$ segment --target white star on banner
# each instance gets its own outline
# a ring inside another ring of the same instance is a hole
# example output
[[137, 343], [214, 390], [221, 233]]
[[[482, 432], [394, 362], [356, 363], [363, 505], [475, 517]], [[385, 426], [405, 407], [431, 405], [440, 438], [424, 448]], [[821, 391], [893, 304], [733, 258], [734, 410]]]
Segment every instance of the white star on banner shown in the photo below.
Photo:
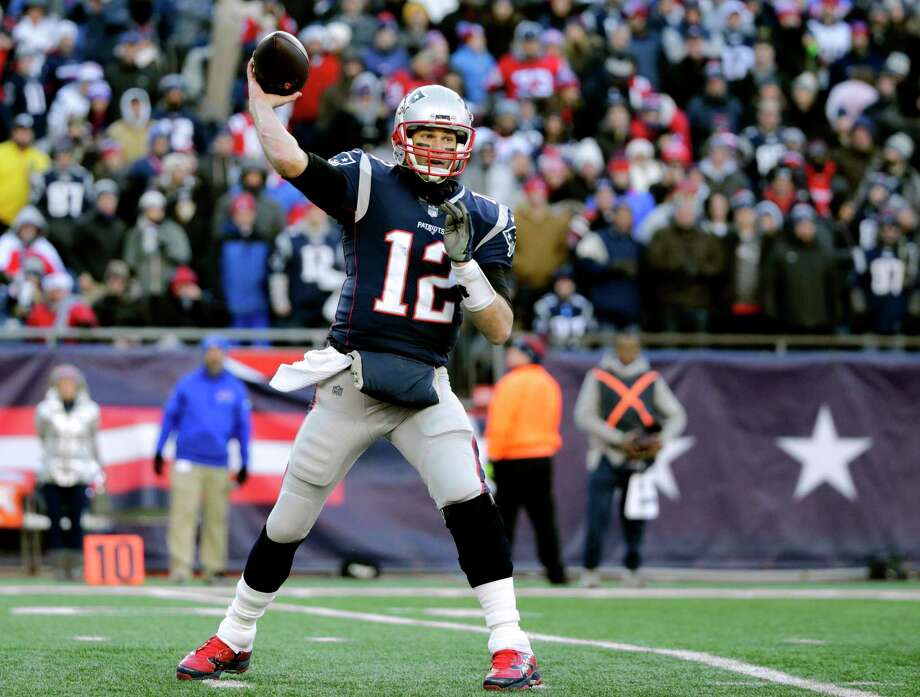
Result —
[[868, 437], [858, 438], [845, 438], [838, 435], [829, 406], [823, 403], [819, 410], [811, 437], [777, 437], [777, 446], [801, 463], [802, 469], [793, 497], [799, 499], [804, 498], [823, 483], [827, 483], [850, 500], [857, 499], [857, 492], [849, 470], [849, 464], [872, 447], [872, 439]]
[[680, 498], [680, 492], [670, 465], [695, 445], [695, 437], [689, 436], [681, 436], [665, 444], [653, 464], [647, 472], [657, 489], [673, 500]]

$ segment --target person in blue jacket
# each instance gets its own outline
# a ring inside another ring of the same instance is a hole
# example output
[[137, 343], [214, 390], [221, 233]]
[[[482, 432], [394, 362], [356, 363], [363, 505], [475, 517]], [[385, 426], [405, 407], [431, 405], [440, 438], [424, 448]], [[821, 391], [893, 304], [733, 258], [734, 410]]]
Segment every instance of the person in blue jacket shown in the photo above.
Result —
[[195, 537], [199, 513], [202, 513], [201, 563], [204, 579], [210, 583], [221, 576], [225, 567], [227, 551], [229, 496], [233, 483], [228, 473], [228, 442], [234, 439], [238, 441], [241, 461], [235, 480], [240, 486], [246, 481], [249, 461], [250, 419], [250, 404], [244, 383], [224, 369], [224, 360], [227, 343], [220, 337], [208, 337], [201, 343], [204, 354], [202, 366], [179, 379], [164, 408], [162, 427], [155, 451], [154, 470], [159, 477], [164, 471], [163, 449], [171, 434], [176, 433], [175, 460], [172, 464], [168, 537], [171, 582], [182, 583], [191, 578], [195, 552]]

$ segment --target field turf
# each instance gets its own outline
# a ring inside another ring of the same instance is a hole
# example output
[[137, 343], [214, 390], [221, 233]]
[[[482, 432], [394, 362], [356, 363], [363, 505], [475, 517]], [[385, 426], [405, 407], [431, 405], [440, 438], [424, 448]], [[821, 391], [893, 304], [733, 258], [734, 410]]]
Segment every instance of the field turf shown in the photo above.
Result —
[[[71, 586], [0, 583], [0, 697], [108, 696], [163, 697], [211, 694], [219, 686], [241, 695], [448, 697], [485, 694], [479, 688], [488, 660], [475, 599], [453, 580], [392, 580], [377, 582], [318, 581], [291, 583], [262, 621], [249, 673], [225, 676], [216, 683], [176, 682], [175, 663], [214, 632], [232, 588], [175, 587], [151, 584], [129, 595]], [[592, 696], [730, 697], [826, 694], [844, 696], [912, 697], [920, 695], [920, 589], [918, 585], [757, 586], [776, 593], [824, 588], [845, 593], [903, 591], [903, 599], [848, 599], [717, 597], [655, 597], [655, 593], [704, 590], [714, 596], [753, 588], [741, 586], [652, 586], [630, 594], [637, 597], [589, 597], [576, 591], [560, 597], [543, 586], [525, 583], [519, 603], [525, 630], [545, 637], [533, 641], [547, 686], [534, 694]], [[673, 650], [650, 654], [647, 649]]]

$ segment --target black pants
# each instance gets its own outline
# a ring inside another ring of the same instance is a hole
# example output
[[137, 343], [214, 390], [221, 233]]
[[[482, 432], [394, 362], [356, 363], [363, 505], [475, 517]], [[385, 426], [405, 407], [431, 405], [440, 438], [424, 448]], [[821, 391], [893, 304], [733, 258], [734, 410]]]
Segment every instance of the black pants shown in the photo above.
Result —
[[627, 487], [629, 478], [633, 472], [621, 467], [614, 468], [606, 458], [602, 458], [597, 468], [590, 474], [588, 484], [588, 528], [584, 556], [584, 567], [589, 570], [594, 569], [599, 565], [611, 516], [612, 498], [618, 488], [620, 492], [619, 513], [626, 548], [623, 563], [626, 568], [634, 571], [638, 569], [641, 563], [640, 548], [643, 536], [645, 521], [627, 519], [624, 514]]
[[[54, 484], [43, 484], [42, 492], [50, 522], [50, 528], [48, 534], [48, 548], [52, 550], [63, 549], [82, 550], [83, 534], [81, 524], [81, 517], [87, 501], [86, 485], [80, 484], [70, 487], [61, 487]], [[61, 526], [61, 520], [65, 516], [71, 521], [69, 530], [64, 531]]]
[[513, 545], [518, 509], [523, 506], [530, 520], [535, 533], [539, 560], [546, 570], [547, 577], [552, 581], [563, 581], [564, 571], [560, 556], [558, 536], [552, 492], [552, 458], [504, 460], [494, 462], [494, 478], [497, 489], [496, 499], [506, 530], [509, 542]]

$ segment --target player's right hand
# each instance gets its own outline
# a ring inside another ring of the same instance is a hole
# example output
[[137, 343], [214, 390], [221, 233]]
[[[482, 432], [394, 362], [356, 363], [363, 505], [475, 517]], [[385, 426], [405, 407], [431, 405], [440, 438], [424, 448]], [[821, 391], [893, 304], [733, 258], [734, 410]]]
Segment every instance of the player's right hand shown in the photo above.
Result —
[[254, 62], [251, 58], [247, 65], [247, 69], [248, 91], [250, 100], [260, 101], [267, 104], [272, 108], [276, 108], [283, 105], [295, 101], [303, 94], [299, 91], [287, 96], [270, 94], [265, 92], [258, 83], [255, 77], [254, 68]]

